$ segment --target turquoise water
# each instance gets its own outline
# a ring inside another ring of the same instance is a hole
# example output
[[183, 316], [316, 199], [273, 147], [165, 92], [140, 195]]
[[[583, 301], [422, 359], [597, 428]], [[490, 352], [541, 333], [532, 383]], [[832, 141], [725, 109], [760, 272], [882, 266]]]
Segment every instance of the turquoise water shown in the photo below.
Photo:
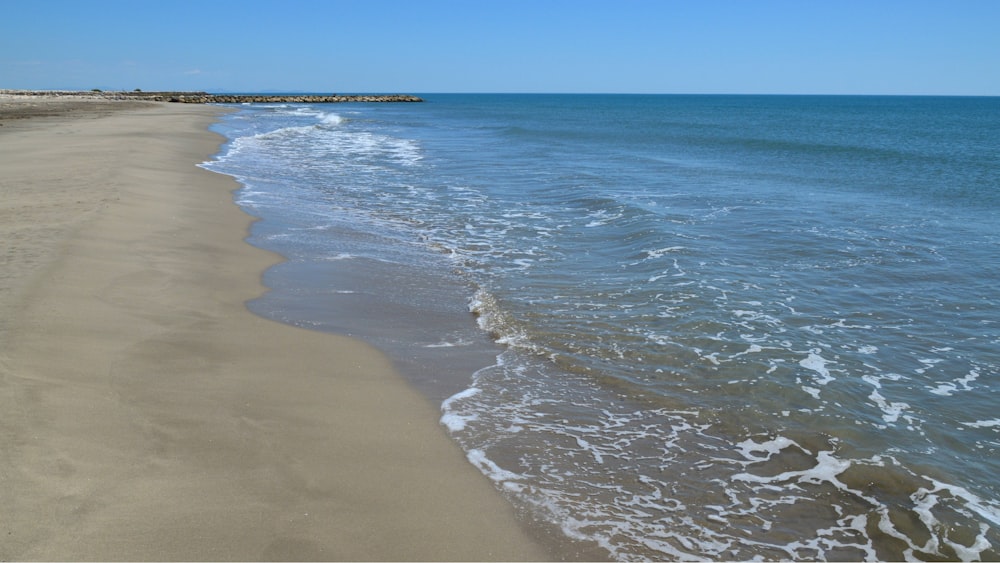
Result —
[[536, 526], [547, 530], [566, 553], [604, 553], [614, 559], [1000, 559], [1000, 413], [995, 388], [1000, 370], [1000, 98], [769, 96], [425, 95], [425, 104], [242, 106], [216, 126], [231, 141], [207, 168], [236, 176], [244, 185], [237, 201], [259, 218], [252, 241], [290, 257], [264, 279], [275, 290], [251, 305], [256, 312], [291, 323], [361, 336], [384, 348], [428, 395], [442, 401], [442, 423], [479, 467]]

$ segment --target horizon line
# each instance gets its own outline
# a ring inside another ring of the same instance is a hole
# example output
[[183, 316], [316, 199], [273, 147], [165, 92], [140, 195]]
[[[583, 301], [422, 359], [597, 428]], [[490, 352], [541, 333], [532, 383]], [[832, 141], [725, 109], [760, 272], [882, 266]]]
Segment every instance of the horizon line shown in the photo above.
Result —
[[[394, 91], [392, 95], [408, 94], [413, 95], [587, 95], [658, 96], [737, 96], [834, 97], [943, 97], [988, 98], [1000, 97], [1000, 94], [910, 93], [828, 93], [816, 92], [802, 93], [780, 92], [641, 92], [619, 91], [585, 92], [567, 91]], [[189, 89], [87, 88], [0, 88], [0, 92], [47, 92], [51, 93], [70, 92], [80, 93], [91, 92], [118, 92], [125, 93], [138, 92], [151, 93], [155, 92], [220, 94], [273, 95], [300, 95], [311, 94], [334, 95], [386, 95], [391, 92], [381, 90], [349, 91], [278, 89], [245, 90], [237, 89]]]

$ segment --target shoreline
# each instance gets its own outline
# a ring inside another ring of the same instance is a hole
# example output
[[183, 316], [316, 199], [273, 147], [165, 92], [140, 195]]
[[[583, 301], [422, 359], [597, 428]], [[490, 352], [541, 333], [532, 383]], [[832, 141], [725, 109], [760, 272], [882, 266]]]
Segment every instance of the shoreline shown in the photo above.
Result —
[[355, 339], [292, 327], [254, 315], [244, 304], [264, 292], [259, 275], [281, 258], [244, 242], [252, 219], [232, 201], [235, 179], [197, 167], [217, 150], [222, 138], [206, 129], [224, 109], [210, 106], [145, 102], [74, 102], [13, 123], [4, 117], [12, 102], [0, 99], [1, 180], [0, 231], [6, 241], [0, 289], [0, 406], [5, 414], [0, 425], [2, 501], [0, 560], [266, 560], [538, 560], [552, 558], [438, 423], [440, 413], [400, 377], [384, 354]]

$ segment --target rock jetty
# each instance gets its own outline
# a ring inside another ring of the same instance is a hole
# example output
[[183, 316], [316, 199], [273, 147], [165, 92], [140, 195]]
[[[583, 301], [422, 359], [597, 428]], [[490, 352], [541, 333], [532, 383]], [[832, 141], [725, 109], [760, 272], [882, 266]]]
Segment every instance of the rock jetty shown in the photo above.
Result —
[[17, 90], [0, 90], [0, 94], [11, 96], [42, 97], [75, 97], [91, 99], [145, 101], [206, 104], [213, 103], [339, 103], [356, 102], [375, 103], [398, 102], [423, 102], [418, 96], [399, 94], [353, 94], [349, 95], [335, 94], [213, 94], [205, 92], [163, 92], [125, 91], [39, 91]]
[[186, 103], [331, 103], [364, 102], [382, 103], [389, 102], [423, 102], [421, 98], [410, 95], [393, 94], [387, 95], [340, 95], [336, 94], [326, 95], [227, 95], [198, 93], [196, 94], [164, 95], [142, 98], [147, 100]]

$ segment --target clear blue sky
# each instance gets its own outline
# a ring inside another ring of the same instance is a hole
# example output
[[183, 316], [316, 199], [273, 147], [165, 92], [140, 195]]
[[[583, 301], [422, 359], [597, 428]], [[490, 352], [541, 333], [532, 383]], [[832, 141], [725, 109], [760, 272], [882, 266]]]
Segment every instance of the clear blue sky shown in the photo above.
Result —
[[564, 92], [912, 94], [1000, 95], [1000, 0], [313, 0], [152, 0], [112, 1], [90, 0], [0, 0], [0, 88], [340, 92]]

